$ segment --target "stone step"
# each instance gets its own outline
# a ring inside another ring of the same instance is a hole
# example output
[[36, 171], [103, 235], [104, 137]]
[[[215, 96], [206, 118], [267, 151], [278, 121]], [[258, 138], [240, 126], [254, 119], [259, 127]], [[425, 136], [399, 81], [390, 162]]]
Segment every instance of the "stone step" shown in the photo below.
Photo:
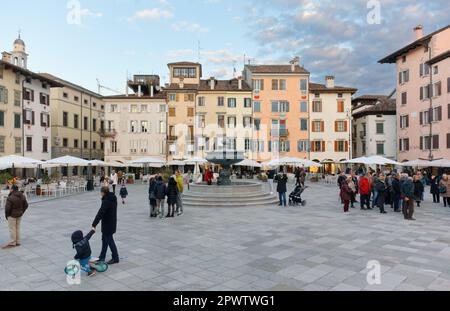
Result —
[[199, 192], [189, 191], [184, 193], [183, 198], [202, 198], [205, 200], [210, 199], [211, 197], [220, 199], [224, 198], [225, 199], [229, 199], [230, 197], [237, 198], [245, 199], [246, 198], [259, 198], [270, 195], [268, 192], [264, 192], [258, 191], [260, 192], [239, 193], [233, 194], [215, 193], [211, 195], [205, 193]]
[[211, 198], [205, 197], [195, 196], [197, 197], [189, 196], [183, 196], [183, 202], [196, 203], [210, 202], [227, 203], [236, 203], [259, 202], [264, 202], [269, 200], [278, 199], [274, 196], [269, 194], [265, 194], [258, 197], [219, 197], [215, 196]]
[[224, 203], [220, 202], [216, 203], [209, 202], [197, 203], [183, 202], [183, 205], [187, 207], [191, 207], [212, 208], [238, 208], [242, 207], [263, 206], [273, 206], [277, 205], [279, 201], [276, 199], [272, 199], [270, 200], [259, 202], [250, 202], [240, 203], [228, 202]]

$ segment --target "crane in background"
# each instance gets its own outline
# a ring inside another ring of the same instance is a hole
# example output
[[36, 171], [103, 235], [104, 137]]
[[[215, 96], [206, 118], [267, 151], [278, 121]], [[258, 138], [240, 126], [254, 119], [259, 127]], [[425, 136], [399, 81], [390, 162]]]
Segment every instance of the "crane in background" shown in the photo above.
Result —
[[121, 94], [123, 93], [108, 87], [101, 84], [99, 79], [96, 79], [98, 88], [98, 94], [102, 95], [101, 94], [101, 90], [104, 89], [115, 93], [120, 95]]

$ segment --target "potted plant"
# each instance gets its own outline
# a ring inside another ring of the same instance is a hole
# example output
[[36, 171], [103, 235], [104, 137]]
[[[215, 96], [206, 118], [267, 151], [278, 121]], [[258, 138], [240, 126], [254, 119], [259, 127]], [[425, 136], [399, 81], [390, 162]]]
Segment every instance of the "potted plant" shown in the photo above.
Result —
[[10, 175], [8, 172], [2, 172], [4, 173], [0, 173], [0, 184], [5, 184], [5, 186], [8, 182], [8, 181], [12, 179], [11, 173]]
[[125, 177], [127, 177], [127, 183], [130, 184], [134, 184], [134, 179], [132, 174], [129, 174]]

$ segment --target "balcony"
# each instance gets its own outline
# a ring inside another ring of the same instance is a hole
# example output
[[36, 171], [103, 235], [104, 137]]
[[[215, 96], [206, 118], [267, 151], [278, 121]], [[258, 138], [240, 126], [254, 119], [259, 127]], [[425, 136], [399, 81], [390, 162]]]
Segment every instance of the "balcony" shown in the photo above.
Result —
[[114, 138], [117, 134], [116, 130], [114, 129], [100, 129], [99, 132], [100, 136], [106, 138]]
[[289, 134], [288, 129], [272, 129], [271, 132], [271, 136], [274, 137], [287, 137]]

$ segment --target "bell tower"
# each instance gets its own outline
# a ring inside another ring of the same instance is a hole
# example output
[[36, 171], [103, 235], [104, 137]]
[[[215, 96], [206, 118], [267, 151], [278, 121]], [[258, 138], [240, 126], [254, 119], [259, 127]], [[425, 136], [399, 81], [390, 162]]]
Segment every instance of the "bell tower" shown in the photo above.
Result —
[[21, 38], [21, 32], [19, 31], [18, 37], [14, 42], [13, 46], [13, 50], [11, 53], [11, 63], [12, 63], [17, 66], [27, 69], [28, 54], [26, 52], [26, 47], [25, 43]]

